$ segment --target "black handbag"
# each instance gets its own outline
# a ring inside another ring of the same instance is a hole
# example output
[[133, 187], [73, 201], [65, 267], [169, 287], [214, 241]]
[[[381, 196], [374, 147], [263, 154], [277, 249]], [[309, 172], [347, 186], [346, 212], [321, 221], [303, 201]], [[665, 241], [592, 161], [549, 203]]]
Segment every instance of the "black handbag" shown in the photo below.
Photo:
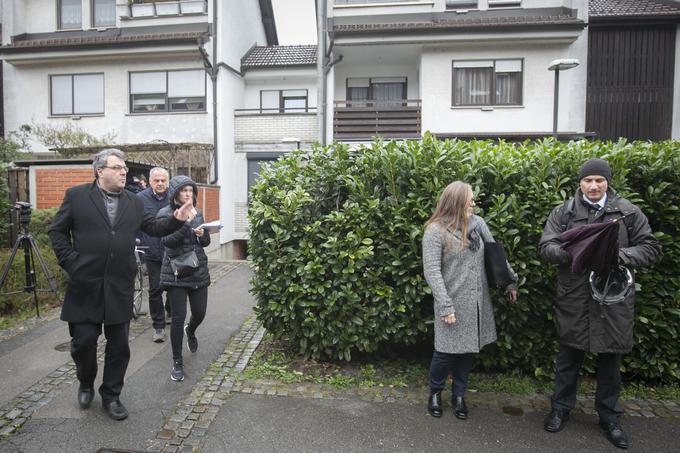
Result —
[[199, 264], [198, 258], [195, 250], [191, 250], [191, 251], [183, 253], [175, 257], [171, 257], [169, 258], [172, 271], [176, 278], [181, 278], [190, 275], [198, 268]]
[[495, 288], [504, 289], [509, 285], [515, 281], [513, 276], [508, 269], [506, 252], [501, 244], [497, 242], [484, 242], [484, 257], [486, 274], [489, 286]]

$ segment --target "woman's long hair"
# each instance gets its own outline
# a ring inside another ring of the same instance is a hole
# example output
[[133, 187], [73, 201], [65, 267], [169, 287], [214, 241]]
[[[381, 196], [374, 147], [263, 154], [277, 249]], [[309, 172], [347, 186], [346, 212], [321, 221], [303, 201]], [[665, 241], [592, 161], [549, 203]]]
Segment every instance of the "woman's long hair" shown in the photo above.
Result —
[[473, 190], [469, 184], [460, 181], [456, 181], [451, 183], [445, 188], [440, 197], [435, 210], [433, 214], [426, 224], [426, 226], [433, 223], [437, 223], [446, 228], [450, 228], [452, 231], [461, 230], [461, 240], [460, 251], [464, 250], [468, 242], [468, 237], [469, 218], [466, 214], [470, 201], [470, 194]]

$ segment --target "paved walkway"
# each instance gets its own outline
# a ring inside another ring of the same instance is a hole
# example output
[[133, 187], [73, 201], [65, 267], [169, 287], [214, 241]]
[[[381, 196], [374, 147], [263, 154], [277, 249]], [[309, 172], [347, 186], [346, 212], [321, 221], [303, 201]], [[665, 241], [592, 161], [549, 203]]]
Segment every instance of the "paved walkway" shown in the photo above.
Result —
[[[130, 337], [132, 356], [121, 398], [131, 413], [123, 422], [113, 422], [103, 413], [98, 396], [89, 411], [77, 408], [74, 366], [68, 353], [68, 330], [55, 311], [47, 314], [40, 322], [32, 321], [10, 331], [0, 332], [0, 369], [5, 373], [0, 391], [0, 452], [86, 452], [105, 451], [220, 452], [243, 451], [261, 452], [304, 451], [428, 451], [441, 448], [475, 452], [498, 451], [614, 451], [597, 427], [591, 398], [582, 398], [568, 426], [559, 434], [548, 434], [540, 428], [547, 404], [544, 397], [518, 397], [501, 394], [477, 393], [469, 394], [470, 420], [461, 423], [448, 411], [442, 419], [431, 419], [425, 408], [426, 389], [341, 389], [315, 384], [284, 384], [274, 381], [245, 379], [242, 373], [264, 333], [252, 314], [254, 300], [248, 291], [251, 272], [245, 263], [213, 263], [211, 272], [215, 281], [209, 292], [208, 316], [198, 331], [199, 350], [195, 355], [185, 351], [186, 380], [180, 384], [169, 380], [171, 361], [169, 341], [160, 345], [151, 342], [152, 327], [149, 318], [132, 321]], [[632, 439], [632, 451], [678, 451], [676, 438], [680, 428], [680, 403], [673, 401], [636, 400], [624, 402], [628, 413], [623, 423]]]

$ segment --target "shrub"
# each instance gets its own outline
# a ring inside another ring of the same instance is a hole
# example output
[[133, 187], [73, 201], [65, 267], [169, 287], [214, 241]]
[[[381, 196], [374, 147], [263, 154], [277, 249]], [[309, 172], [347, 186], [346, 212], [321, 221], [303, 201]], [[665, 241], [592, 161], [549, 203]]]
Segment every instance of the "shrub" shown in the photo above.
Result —
[[440, 191], [452, 180], [469, 181], [477, 196], [478, 213], [485, 218], [497, 240], [503, 243], [522, 282], [520, 303], [511, 306], [495, 293], [498, 341], [484, 350], [479, 359], [483, 367], [504, 370], [518, 369], [538, 375], [550, 375], [556, 349], [552, 307], [556, 269], [539, 260], [537, 244], [550, 209], [572, 196], [578, 184], [577, 173], [582, 161], [593, 156], [609, 159], [614, 175], [611, 186], [637, 204], [648, 214], [654, 232], [665, 248], [662, 263], [638, 273], [636, 347], [623, 363], [629, 376], [650, 380], [678, 380], [680, 352], [675, 346], [680, 327], [680, 217], [676, 203], [680, 196], [680, 143], [605, 143], [584, 141], [565, 144], [549, 140], [518, 144], [483, 141], [439, 141], [426, 134], [422, 142], [379, 142], [353, 151], [341, 144], [285, 156], [273, 166], [262, 169], [259, 180], [251, 189], [249, 253], [256, 271], [252, 283], [258, 317], [274, 335], [288, 335], [307, 356], [349, 360], [353, 352], [373, 352], [384, 346], [413, 344], [431, 336], [432, 299], [422, 274], [421, 243], [424, 223], [430, 217]]

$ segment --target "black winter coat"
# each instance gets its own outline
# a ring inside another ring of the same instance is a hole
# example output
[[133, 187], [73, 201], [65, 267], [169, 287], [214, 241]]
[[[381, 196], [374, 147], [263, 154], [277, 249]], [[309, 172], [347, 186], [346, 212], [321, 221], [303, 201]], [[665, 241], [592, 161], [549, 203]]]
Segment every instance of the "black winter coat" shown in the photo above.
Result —
[[[588, 278], [591, 271], [587, 270], [579, 274], [572, 273], [570, 267], [571, 255], [561, 248], [559, 237], [563, 230], [563, 204], [554, 208], [547, 221], [539, 244], [541, 256], [550, 263], [559, 265], [557, 281], [557, 292], [554, 309], [558, 335], [560, 343], [576, 349], [600, 353], [627, 353], [632, 349], [633, 341], [634, 306], [635, 294], [634, 288], [622, 303], [608, 305], [601, 305], [592, 299]], [[653, 235], [647, 219], [638, 207], [620, 196], [612, 189], [607, 190], [607, 200], [604, 208], [599, 211], [591, 210], [581, 202], [583, 193], [578, 189], [575, 195], [569, 228], [599, 222], [603, 222], [627, 216], [619, 225], [619, 261], [630, 269], [652, 265], [662, 256], [661, 246]]]
[[61, 319], [67, 322], [117, 324], [128, 322], [132, 317], [132, 306], [136, 265], [134, 254], [135, 240], [140, 229], [150, 235], [164, 236], [181, 227], [185, 223], [175, 219], [172, 215], [158, 220], [152, 215], [144, 212], [141, 199], [126, 190], [120, 195], [117, 213], [113, 226], [111, 225], [100, 189], [95, 183], [76, 186], [67, 190], [63, 201], [48, 231], [54, 251], [62, 268], [68, 273], [70, 278], [61, 313]]
[[[196, 236], [192, 229], [205, 222], [202, 214], [199, 210], [194, 219], [183, 226], [175, 232], [162, 238], [161, 242], [164, 247], [164, 254], [161, 267], [160, 284], [161, 288], [179, 287], [196, 289], [210, 285], [210, 277], [208, 269], [208, 259], [203, 248], [210, 244], [210, 234], [206, 231], [201, 238]], [[193, 249], [198, 257], [199, 266], [192, 274], [177, 278], [172, 271], [170, 264], [170, 258], [189, 252]], [[159, 218], [172, 216], [175, 208], [174, 203], [160, 210], [158, 214]]]

